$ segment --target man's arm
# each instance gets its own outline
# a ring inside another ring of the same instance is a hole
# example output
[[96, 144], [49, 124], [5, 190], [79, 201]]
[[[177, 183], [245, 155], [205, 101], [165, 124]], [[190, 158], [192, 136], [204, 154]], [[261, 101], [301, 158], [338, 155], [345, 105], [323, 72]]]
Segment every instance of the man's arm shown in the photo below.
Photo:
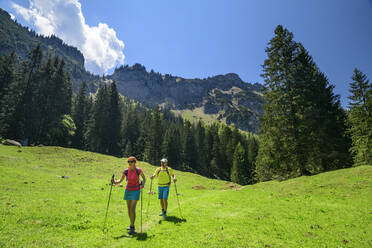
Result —
[[150, 178], [151, 179], [152, 179], [157, 176], [158, 176], [158, 172], [159, 168], [157, 168], [154, 173]]

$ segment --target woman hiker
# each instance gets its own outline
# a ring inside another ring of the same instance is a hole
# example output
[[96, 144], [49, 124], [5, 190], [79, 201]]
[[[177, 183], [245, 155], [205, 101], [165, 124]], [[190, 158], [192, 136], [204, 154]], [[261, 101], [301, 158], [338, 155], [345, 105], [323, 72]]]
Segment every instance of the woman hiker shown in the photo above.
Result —
[[151, 177], [151, 181], [154, 177], [158, 176], [158, 196], [162, 210], [162, 212], [159, 216], [163, 216], [163, 219], [166, 219], [167, 215], [168, 199], [169, 192], [171, 180], [171, 176], [173, 177], [173, 181], [176, 182], [176, 177], [173, 173], [173, 170], [169, 167], [167, 166], [167, 162], [168, 162], [166, 158], [162, 158], [164, 159], [161, 159], [161, 167], [157, 168], [154, 173]]
[[[146, 180], [145, 176], [143, 172], [140, 168], [136, 167], [136, 159], [133, 155], [127, 159], [129, 165], [127, 169], [124, 170], [120, 180], [113, 179], [112, 182], [116, 184], [120, 183], [124, 180], [125, 176], [127, 180], [127, 184], [125, 189], [124, 200], [126, 200], [128, 209], [128, 213], [130, 220], [130, 225], [127, 229], [129, 234], [135, 234], [135, 227], [134, 225], [136, 217], [136, 204], [140, 197], [140, 192], [144, 187]], [[140, 183], [139, 176], [144, 180]]]

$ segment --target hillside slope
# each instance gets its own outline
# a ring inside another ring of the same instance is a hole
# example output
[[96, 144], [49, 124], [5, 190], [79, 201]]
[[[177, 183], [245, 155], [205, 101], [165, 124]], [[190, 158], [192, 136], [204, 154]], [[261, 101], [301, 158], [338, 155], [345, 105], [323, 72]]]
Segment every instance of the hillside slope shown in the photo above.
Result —
[[[124, 159], [71, 149], [55, 147], [24, 147], [20, 153], [17, 148], [0, 145], [0, 241], [0, 247], [372, 247], [372, 166], [366, 166], [330, 172], [310, 177], [304, 177], [281, 182], [269, 182], [243, 187], [222, 181], [208, 179], [191, 173], [177, 172], [178, 180], [177, 187], [180, 194], [181, 211], [185, 220], [181, 218], [172, 184], [168, 214], [170, 218], [166, 221], [160, 220], [159, 213], [159, 204], [155, 197], [144, 194], [143, 211], [143, 233], [130, 238], [125, 232], [128, 222], [126, 207], [123, 201], [123, 188], [113, 187], [108, 219], [108, 232], [103, 235], [102, 230], [109, 190], [108, 182], [113, 172], [118, 177], [126, 165]], [[148, 177], [156, 167], [139, 161], [140, 166]], [[140, 202], [137, 207], [137, 230], [140, 231]], [[150, 182], [147, 182], [145, 192], [149, 192]], [[147, 211], [149, 196], [151, 201], [147, 218]]]

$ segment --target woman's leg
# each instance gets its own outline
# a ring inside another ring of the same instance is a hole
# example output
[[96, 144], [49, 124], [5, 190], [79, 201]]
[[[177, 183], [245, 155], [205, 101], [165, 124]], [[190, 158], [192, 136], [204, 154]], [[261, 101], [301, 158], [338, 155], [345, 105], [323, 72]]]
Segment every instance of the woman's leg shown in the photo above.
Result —
[[132, 219], [131, 214], [132, 216], [131, 211], [131, 204], [132, 200], [127, 200], [126, 203], [127, 201], [128, 214], [130, 221], [131, 224], [129, 225], [132, 226]]
[[130, 212], [131, 212], [130, 216], [131, 226], [134, 226], [135, 221], [136, 217], [136, 208], [137, 200], [131, 200], [130, 207]]

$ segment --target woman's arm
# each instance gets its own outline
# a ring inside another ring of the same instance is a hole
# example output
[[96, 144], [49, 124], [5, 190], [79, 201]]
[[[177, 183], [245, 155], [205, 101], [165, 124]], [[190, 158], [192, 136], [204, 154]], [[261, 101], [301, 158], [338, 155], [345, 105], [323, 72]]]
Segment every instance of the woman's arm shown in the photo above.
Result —
[[143, 172], [140, 173], [142, 174], [140, 174], [143, 180], [142, 183], [141, 188], [144, 188], [146, 180], [146, 178]]
[[116, 184], [121, 183], [124, 179], [125, 177], [124, 172], [119, 180], [114, 180], [115, 185]]

